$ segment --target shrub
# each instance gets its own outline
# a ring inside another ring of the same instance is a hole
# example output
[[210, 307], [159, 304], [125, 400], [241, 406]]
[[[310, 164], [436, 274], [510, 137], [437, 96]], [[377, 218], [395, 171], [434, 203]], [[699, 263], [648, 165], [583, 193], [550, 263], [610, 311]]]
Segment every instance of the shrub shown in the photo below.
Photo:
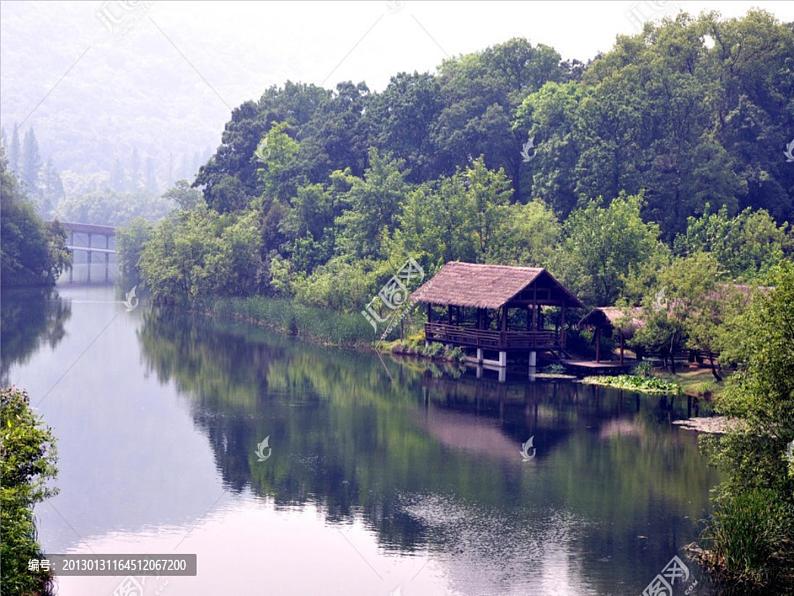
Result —
[[[791, 556], [791, 538], [794, 534], [794, 513], [790, 505], [780, 501], [775, 491], [768, 489], [753, 489], [743, 494], [723, 496], [716, 509], [708, 530], [704, 537], [712, 552], [713, 563], [734, 584], [745, 584], [749, 586], [769, 586], [785, 580], [781, 575], [786, 559]], [[788, 582], [794, 578], [788, 577]]]
[[655, 377], [647, 377], [631, 375], [618, 375], [614, 376], [594, 376], [586, 377], [581, 381], [586, 384], [592, 384], [608, 386], [617, 388], [650, 393], [678, 393], [680, 389], [676, 383], [671, 382]]
[[633, 374], [640, 377], [649, 378], [652, 376], [652, 366], [649, 362], [641, 361], [634, 366], [633, 370]]
[[47, 481], [56, 475], [56, 456], [54, 439], [50, 429], [43, 426], [30, 407], [28, 397], [24, 391], [12, 387], [0, 389], [0, 468], [2, 479], [0, 491], [0, 529], [2, 533], [2, 544], [0, 551], [2, 562], [2, 594], [50, 594], [52, 579], [49, 572], [28, 572], [28, 559], [42, 557], [41, 548], [37, 541], [33, 512], [33, 505], [52, 495], [55, 491], [46, 486]]

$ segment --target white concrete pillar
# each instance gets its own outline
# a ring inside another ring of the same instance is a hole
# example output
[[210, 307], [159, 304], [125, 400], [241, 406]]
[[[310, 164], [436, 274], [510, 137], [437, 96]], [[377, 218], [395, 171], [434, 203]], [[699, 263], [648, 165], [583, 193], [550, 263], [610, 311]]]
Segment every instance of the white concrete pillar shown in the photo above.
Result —
[[536, 352], [534, 351], [530, 351], [529, 354], [529, 366], [533, 368], [536, 367]]
[[507, 356], [506, 351], [499, 351], [499, 355], [498, 366], [503, 368], [507, 366]]
[[481, 364], [482, 363], [484, 358], [483, 349], [479, 348], [477, 348], [476, 353], [476, 357], [477, 363]]
[[500, 367], [498, 371], [498, 382], [503, 384], [506, 380], [506, 368], [504, 367]]

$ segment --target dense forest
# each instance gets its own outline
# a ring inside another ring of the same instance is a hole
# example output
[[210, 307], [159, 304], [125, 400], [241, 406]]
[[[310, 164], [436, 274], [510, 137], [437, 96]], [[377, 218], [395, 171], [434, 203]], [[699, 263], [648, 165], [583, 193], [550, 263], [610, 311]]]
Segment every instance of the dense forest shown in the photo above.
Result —
[[763, 11], [754, 11], [739, 19], [721, 20], [715, 13], [648, 24], [640, 35], [618, 37], [613, 48], [590, 63], [563, 62], [555, 49], [518, 39], [442, 62], [435, 73], [397, 73], [382, 93], [371, 93], [365, 83], [342, 82], [333, 90], [289, 81], [234, 109], [220, 146], [200, 171], [193, 186], [203, 191], [203, 200], [187, 194], [182, 207], [157, 227], [136, 222], [128, 242], [127, 271], [138, 269], [156, 301], [189, 301], [220, 295], [270, 294], [291, 297], [308, 304], [355, 312], [410, 254], [431, 273], [448, 259], [546, 266], [591, 304], [612, 304], [621, 297], [638, 304], [660, 270], [675, 258], [707, 253], [718, 261], [718, 276], [726, 280], [758, 280], [792, 251], [791, 217], [794, 198], [794, 166], [786, 151], [794, 125], [794, 30]]

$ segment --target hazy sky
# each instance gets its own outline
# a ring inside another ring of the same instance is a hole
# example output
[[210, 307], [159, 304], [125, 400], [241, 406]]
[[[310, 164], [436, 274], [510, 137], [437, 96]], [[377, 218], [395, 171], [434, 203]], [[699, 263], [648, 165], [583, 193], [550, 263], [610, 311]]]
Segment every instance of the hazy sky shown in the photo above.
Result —
[[[380, 90], [397, 71], [432, 71], [445, 57], [475, 51], [517, 36], [555, 47], [565, 59], [576, 58], [584, 61], [611, 47], [617, 34], [639, 32], [640, 23], [685, 11], [719, 10], [724, 17], [740, 16], [752, 7], [763, 7], [783, 21], [794, 21], [794, 2], [666, 2], [661, 0], [629, 2], [329, 2], [314, 3], [194, 2], [156, 2], [111, 0], [104, 2], [1, 2], [0, 11], [0, 114], [8, 131], [13, 121], [23, 121], [56, 146], [62, 130], [79, 131], [90, 125], [95, 139], [116, 137], [128, 145], [145, 143], [150, 133], [147, 123], [167, 137], [168, 151], [182, 151], [181, 147], [216, 145], [231, 108], [246, 99], [257, 99], [266, 87], [289, 79], [332, 86], [340, 80], [365, 81], [371, 89]], [[137, 119], [134, 139], [124, 127], [125, 118]], [[179, 119], [178, 129], [170, 131], [167, 124]]]

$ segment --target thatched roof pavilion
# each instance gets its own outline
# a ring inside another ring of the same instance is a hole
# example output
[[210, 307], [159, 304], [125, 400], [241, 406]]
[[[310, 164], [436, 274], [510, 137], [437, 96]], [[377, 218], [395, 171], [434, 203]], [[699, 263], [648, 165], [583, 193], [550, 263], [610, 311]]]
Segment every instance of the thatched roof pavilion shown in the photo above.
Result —
[[[449, 262], [411, 295], [411, 301], [427, 304], [426, 340], [478, 349], [478, 361], [483, 361], [482, 350], [499, 351], [499, 366], [505, 366], [507, 352], [561, 351], [564, 347], [565, 308], [582, 308], [582, 302], [543, 268], [537, 268], [455, 262]], [[560, 318], [556, 330], [545, 329], [542, 320], [542, 306], [552, 306], [560, 309]], [[433, 322], [434, 307], [446, 307], [446, 322]]]

